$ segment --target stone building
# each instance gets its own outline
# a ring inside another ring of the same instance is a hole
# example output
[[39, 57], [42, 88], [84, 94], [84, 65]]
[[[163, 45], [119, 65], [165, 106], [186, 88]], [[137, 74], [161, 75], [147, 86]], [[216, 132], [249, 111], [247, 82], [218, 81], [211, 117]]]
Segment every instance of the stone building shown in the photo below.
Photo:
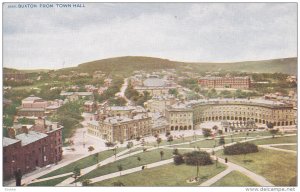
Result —
[[275, 127], [290, 126], [294, 126], [296, 122], [295, 121], [295, 117], [293, 107], [291, 104], [287, 104], [279, 102], [265, 100], [255, 99], [212, 99], [208, 100], [196, 100], [186, 103], [172, 106], [166, 109], [166, 117], [167, 117], [171, 127], [171, 130], [176, 130], [176, 125], [180, 131], [180, 126], [188, 126], [188, 124], [183, 124], [183, 122], [191, 122], [191, 117], [187, 114], [191, 113], [193, 125], [196, 125], [204, 122], [215, 121], [221, 121], [226, 120], [232, 123], [244, 124], [244, 126], [247, 121], [251, 120], [260, 126], [267, 126], [265, 125], [272, 122]]
[[193, 109], [188, 106], [182, 103], [179, 103], [175, 104], [166, 108], [166, 117], [168, 120], [170, 128], [171, 131], [184, 130], [192, 130], [194, 129], [193, 118]]
[[163, 115], [165, 115], [166, 106], [175, 104], [176, 100], [174, 96], [170, 95], [163, 95], [161, 96], [153, 96], [152, 99], [148, 100], [145, 104], [145, 108], [151, 112], [155, 113], [158, 112], [162, 114]]
[[51, 104], [49, 102], [42, 99], [33, 95], [30, 95], [30, 96], [22, 100], [22, 104], [20, 108], [18, 109], [18, 113], [16, 113], [20, 116], [35, 116], [33, 117], [45, 116], [45, 112], [46, 108]]
[[250, 77], [246, 76], [247, 77], [231, 77], [227, 76], [225, 77], [207, 76], [209, 77], [204, 77], [199, 79], [198, 82], [201, 86], [209, 88], [231, 88], [242, 89], [246, 89], [250, 88], [251, 85], [251, 81]]
[[88, 134], [98, 137], [111, 142], [119, 142], [136, 138], [136, 137], [150, 135], [151, 133], [151, 117], [141, 114], [139, 114], [131, 118], [124, 116], [120, 116], [108, 117], [103, 120], [98, 121], [99, 125], [98, 127], [97, 122], [94, 121], [89, 123], [88, 130]]

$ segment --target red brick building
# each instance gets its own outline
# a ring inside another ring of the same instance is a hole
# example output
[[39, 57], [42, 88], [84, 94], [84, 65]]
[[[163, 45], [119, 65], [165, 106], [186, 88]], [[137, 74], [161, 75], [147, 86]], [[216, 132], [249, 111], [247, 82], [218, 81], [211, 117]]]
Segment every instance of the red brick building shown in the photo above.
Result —
[[12, 174], [19, 168], [23, 174], [30, 172], [36, 169], [36, 167], [43, 167], [47, 165], [56, 163], [62, 159], [62, 126], [60, 126], [55, 123], [46, 122], [45, 119], [39, 118], [34, 126], [28, 130], [28, 128], [24, 126], [22, 128], [22, 134], [15, 135], [16, 131], [13, 129], [8, 129], [8, 134], [10, 138], [4, 137], [3, 140], [3, 168], [4, 166], [3, 176], [5, 180], [9, 179], [15, 176]]
[[199, 79], [198, 82], [201, 86], [209, 88], [232, 88], [243, 89], [247, 89], [251, 87], [251, 81], [250, 77], [246, 76], [247, 77], [227, 77], [229, 76], [223, 77], [214, 77], [208, 76], [210, 77], [204, 77]]

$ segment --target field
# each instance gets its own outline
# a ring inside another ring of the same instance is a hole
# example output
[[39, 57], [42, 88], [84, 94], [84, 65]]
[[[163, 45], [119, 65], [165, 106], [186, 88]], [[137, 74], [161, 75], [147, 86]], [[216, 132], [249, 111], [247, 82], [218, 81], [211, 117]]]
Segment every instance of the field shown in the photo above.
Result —
[[239, 186], [243, 187], [248, 186], [260, 186], [257, 184], [248, 177], [241, 173], [237, 171], [233, 171], [229, 173], [229, 174], [222, 178], [220, 180], [210, 186], [220, 187], [221, 186]]
[[275, 144], [284, 143], [297, 143], [297, 136], [289, 136], [285, 137], [279, 137], [264, 139], [253, 141], [250, 142], [253, 143], [257, 145]]
[[26, 186], [54, 186], [58, 184], [69, 177], [70, 176], [63, 176], [65, 177], [61, 177], [45, 181], [33, 183]]
[[[118, 165], [122, 165], [123, 169], [124, 170], [144, 165], [151, 163], [157, 162], [161, 160], [160, 151], [164, 151], [163, 160], [164, 160], [172, 158], [173, 154], [172, 155], [173, 150], [167, 149], [155, 149], [157, 150], [142, 152], [138, 154], [110, 163], [100, 167], [99, 168], [92, 171], [87, 174], [82, 176], [79, 180], [82, 181], [85, 179], [89, 179], [92, 178], [97, 177], [115, 172], [118, 172]], [[139, 162], [138, 157], [140, 157], [140, 161]]]
[[282, 145], [278, 146], [271, 146], [275, 148], [290, 150], [295, 151], [297, 151], [297, 145]]
[[165, 165], [150, 169], [147, 169], [140, 172], [134, 173], [111, 179], [99, 182], [92, 184], [95, 186], [113, 186], [113, 182], [122, 182], [126, 186], [196, 186], [207, 180], [212, 177], [226, 169], [225, 168], [225, 165], [219, 163], [218, 169], [215, 165], [204, 166], [200, 166], [199, 174], [200, 173], [199, 177], [202, 178], [200, 182], [194, 183], [188, 183], [185, 181], [196, 176], [196, 166], [179, 165], [177, 166], [172, 163], [171, 164]]
[[[39, 179], [49, 177], [66, 173], [71, 172], [75, 169], [73, 168], [77, 166], [81, 169], [97, 164], [97, 160], [93, 154], [87, 157], [81, 159], [77, 161], [67, 165], [63, 167], [49, 173], [40, 177]], [[98, 160], [99, 162], [109, 157], [114, 155], [114, 153], [112, 150], [108, 150], [106, 151], [100, 152], [98, 156]], [[118, 147], [117, 152], [119, 152], [126, 149], [124, 148], [119, 148]]]
[[[293, 177], [297, 175], [297, 158], [296, 154], [292, 153], [270, 150], [259, 148], [259, 152], [247, 154], [246, 156], [242, 155], [233, 155], [229, 156], [229, 155], [225, 156], [222, 151], [217, 151], [217, 155], [223, 158], [227, 157], [229, 162], [232, 162], [244, 167], [264, 177], [273, 184], [277, 186], [288, 186], [290, 181]], [[247, 159], [247, 162], [243, 161]]]

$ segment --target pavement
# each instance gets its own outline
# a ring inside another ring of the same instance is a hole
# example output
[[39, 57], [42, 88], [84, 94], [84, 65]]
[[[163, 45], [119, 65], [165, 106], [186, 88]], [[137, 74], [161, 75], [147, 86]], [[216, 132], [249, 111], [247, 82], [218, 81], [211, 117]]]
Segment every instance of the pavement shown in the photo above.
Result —
[[[91, 166], [81, 170], [82, 176], [97, 168], [104, 165], [130, 156], [135, 155], [143, 151], [141, 150], [124, 155], [124, 154], [137, 147], [142, 147], [138, 145], [133, 148], [118, 153], [116, 158], [113, 156], [106, 159], [98, 164]], [[73, 174], [72, 172], [59, 175], [52, 177], [37, 180], [36, 178], [46, 174], [62, 167], [70, 163], [70, 161], [65, 161], [64, 163], [60, 163], [57, 165], [55, 165], [55, 169], [51, 168], [46, 169], [46, 170], [25, 178], [21, 182], [26, 183], [38, 182], [60, 177]], [[227, 165], [230, 165], [230, 169], [239, 171], [251, 177], [254, 181], [263, 186], [272, 186], [272, 184], [266, 181], [266, 179], [242, 167], [232, 163], [227, 163]], [[191, 142], [187, 142], [178, 144], [167, 145], [158, 147], [154, 147], [148, 150], [154, 150], [160, 148], [169, 148], [173, 146], [192, 143], [206, 139], [202, 138]], [[113, 173], [95, 178], [92, 179], [93, 182], [97, 182], [103, 180], [106, 178], [112, 178], [117, 175], [119, 176], [118, 172]], [[60, 183], [56, 186], [69, 186], [74, 180], [74, 178], [70, 177]], [[229, 170], [221, 175], [221, 173], [212, 178], [213, 180], [209, 182], [207, 181], [202, 185], [207, 185], [215, 180], [215, 183], [223, 174], [223, 178]], [[169, 159], [168, 161], [158, 162], [146, 165], [149, 168], [162, 165], [161, 163], [165, 163], [169, 161], [172, 163], [173, 159]], [[141, 167], [137, 167], [131, 169], [122, 171], [123, 174], [127, 174], [131, 173], [136, 172], [140, 169], [141, 171]], [[250, 138], [239, 142], [245, 142], [253, 140], [263, 139], [267, 138], [271, 138], [273, 136], [262, 136], [258, 138]], [[204, 149], [209, 152], [213, 150], [216, 151], [223, 149], [223, 146], [219, 146], [215, 148], [201, 148], [202, 150]], [[83, 158], [82, 155], [80, 158], [74, 159], [71, 161], [73, 162]], [[289, 143], [284, 143], [282, 144], [278, 144], [276, 145], [292, 145]], [[224, 145], [224, 146], [228, 146], [237, 143], [231, 143]], [[287, 134], [286, 136], [292, 136], [296, 134]], [[86, 156], [91, 154], [86, 150]], [[8, 186], [14, 186], [14, 183], [10, 183], [12, 184]], [[183, 148], [186, 149], [195, 149], [193, 148]], [[220, 161], [224, 161], [223, 159], [219, 158]], [[271, 144], [271, 145], [275, 146], [276, 144]], [[286, 150], [290, 152], [290, 150]], [[193, 135], [194, 133], [190, 134]], [[271, 148], [274, 149], [278, 148]]]

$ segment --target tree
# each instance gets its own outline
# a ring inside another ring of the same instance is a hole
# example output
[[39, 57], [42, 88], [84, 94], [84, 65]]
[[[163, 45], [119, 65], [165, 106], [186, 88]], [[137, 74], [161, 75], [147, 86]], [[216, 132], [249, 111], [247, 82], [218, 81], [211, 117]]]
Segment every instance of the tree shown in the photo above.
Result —
[[137, 158], [138, 161], [141, 161], [141, 157], [139, 155]]
[[218, 134], [221, 135], [223, 134], [223, 131], [222, 130], [218, 130]]
[[271, 135], [272, 133], [272, 138], [275, 138], [275, 135], [278, 134], [279, 130], [280, 129], [270, 129], [269, 131]]
[[76, 180], [81, 174], [81, 169], [79, 167], [75, 166], [73, 170], [73, 176], [75, 180], [76, 182]]
[[89, 146], [88, 149], [89, 152], [91, 153], [94, 149], [94, 147], [93, 146]]
[[86, 179], [82, 182], [82, 186], [89, 186], [92, 181], [88, 179]]
[[218, 131], [218, 126], [216, 125], [215, 125], [211, 128], [216, 131], [217, 129]]
[[164, 151], [160, 151], [161, 160], [162, 160], [164, 155]]
[[121, 175], [121, 171], [123, 170], [123, 166], [120, 164], [119, 163], [118, 167], [117, 167], [120, 173], [120, 177]]
[[167, 131], [165, 135], [167, 137], [169, 137], [171, 135], [170, 131]]
[[173, 150], [173, 155], [178, 155], [179, 154], [179, 150], [177, 148]]
[[176, 89], [169, 89], [168, 93], [175, 96], [176, 98], [178, 94], [178, 90]]
[[173, 159], [175, 165], [179, 165], [183, 163], [184, 163], [183, 155], [179, 154], [178, 154], [174, 156]]
[[225, 141], [224, 136], [221, 136], [219, 140], [219, 145], [224, 145], [225, 143]]
[[211, 136], [211, 129], [204, 128], [203, 127], [202, 132], [204, 136], [204, 137], [208, 137]]
[[131, 142], [128, 142], [126, 146], [127, 148], [128, 149], [129, 149], [133, 147], [133, 142], [129, 141]]
[[156, 140], [159, 148], [159, 144], [163, 141], [162, 140], [161, 138], [157, 138], [157, 140]]
[[109, 147], [107, 148], [112, 147], [116, 145], [112, 142], [105, 142], [106, 147]]
[[98, 156], [99, 158], [99, 153], [95, 153], [94, 155], [94, 159], [96, 159], [97, 163], [99, 163], [99, 159]]
[[173, 141], [173, 137], [174, 136], [170, 135], [167, 140], [171, 146], [171, 142]]

